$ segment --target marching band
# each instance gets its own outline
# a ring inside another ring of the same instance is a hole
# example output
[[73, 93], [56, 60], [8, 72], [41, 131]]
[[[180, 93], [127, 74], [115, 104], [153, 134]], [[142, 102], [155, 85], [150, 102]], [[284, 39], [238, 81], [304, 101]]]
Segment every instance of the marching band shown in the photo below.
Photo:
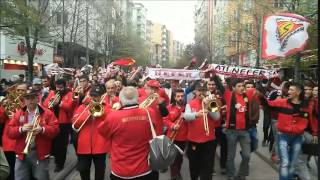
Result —
[[[250, 153], [257, 149], [257, 140], [256, 133], [260, 110], [266, 108], [276, 115], [274, 119], [278, 122], [275, 127], [278, 133], [273, 135], [277, 140], [277, 156], [280, 160], [280, 173], [279, 178], [291, 180], [295, 176], [294, 169], [307, 164], [307, 152], [294, 151], [292, 157], [285, 148], [301, 149], [304, 134], [308, 133], [310, 142], [316, 143], [317, 137], [318, 98], [314, 83], [302, 85], [289, 82], [287, 97], [279, 97], [274, 100], [268, 98], [267, 93], [273, 90], [262, 86], [260, 80], [247, 80], [232, 78], [221, 80], [214, 71], [207, 72], [210, 78], [188, 82], [175, 80], [162, 83], [162, 79], [134, 78], [142, 72], [140, 67], [126, 77], [122, 71], [108, 79], [100, 80], [97, 74], [84, 73], [74, 77], [71, 86], [66, 78], [45, 77], [33, 79], [31, 86], [20, 82], [5, 90], [7, 95], [1, 99], [0, 114], [0, 122], [4, 128], [2, 134], [2, 147], [11, 169], [9, 179], [23, 180], [28, 179], [35, 179], [42, 180], [49, 179], [49, 159], [54, 157], [55, 166], [54, 173], [63, 171], [69, 145], [73, 141], [78, 160], [77, 167], [82, 180], [89, 180], [92, 161], [94, 165], [94, 179], [101, 180], [105, 179], [106, 163], [110, 158], [111, 173], [109, 177], [113, 180], [123, 179], [146, 180], [159, 180], [159, 172], [150, 168], [148, 159], [149, 147], [149, 142], [152, 138], [148, 117], [152, 120], [157, 135], [165, 135], [178, 147], [183, 150], [185, 154], [177, 154], [173, 162], [169, 167], [171, 180], [182, 180], [181, 168], [183, 163], [184, 155], [188, 158], [191, 180], [211, 180], [216, 173], [214, 165], [216, 149], [220, 144], [220, 164], [221, 174], [227, 175], [228, 180], [245, 180], [249, 173]], [[241, 149], [241, 162], [237, 173], [235, 165], [236, 148], [239, 142]], [[297, 161], [301, 166], [296, 167]], [[305, 173], [309, 177], [306, 171], [300, 171]]]

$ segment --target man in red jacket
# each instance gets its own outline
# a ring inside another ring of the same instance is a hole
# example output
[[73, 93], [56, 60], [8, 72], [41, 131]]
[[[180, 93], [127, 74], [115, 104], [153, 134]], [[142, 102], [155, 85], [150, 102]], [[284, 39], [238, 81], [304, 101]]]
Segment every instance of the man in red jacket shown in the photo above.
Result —
[[[75, 102], [72, 97], [72, 93], [66, 86], [66, 81], [63, 79], [59, 79], [55, 81], [56, 91], [50, 91], [46, 99], [43, 104], [46, 107], [50, 108], [54, 114], [58, 118], [60, 132], [53, 142], [52, 155], [55, 156], [55, 162], [56, 166], [53, 172], [58, 172], [62, 170], [66, 159], [67, 149], [69, 142], [69, 137], [72, 131], [71, 124], [71, 120], [73, 112], [75, 106]], [[61, 98], [57, 98], [57, 94], [59, 94]], [[49, 107], [49, 104], [52, 104], [52, 107]], [[52, 100], [56, 98], [57, 99], [56, 100]], [[53, 101], [53, 103], [49, 102]]]
[[107, 93], [104, 99], [104, 102], [107, 108], [110, 109], [114, 106], [113, 105], [119, 102], [119, 98], [116, 95], [116, 85], [114, 80], [110, 80], [108, 81], [107, 81], [105, 85]]
[[[111, 180], [122, 180], [126, 179], [145, 180], [157, 180], [159, 175], [158, 172], [152, 171], [148, 163], [149, 141], [152, 137], [148, 116], [146, 110], [138, 108], [138, 93], [136, 88], [130, 86], [128, 87], [124, 87], [120, 92], [119, 97], [122, 107], [119, 111], [114, 111], [109, 114], [108, 115], [104, 122], [99, 125], [98, 130], [100, 133], [106, 140], [111, 142], [111, 175], [110, 174]], [[152, 107], [149, 109], [152, 120], [154, 113]], [[155, 127], [158, 124], [154, 123]]]
[[[3, 123], [4, 125], [2, 139], [2, 147], [5, 155], [10, 167], [10, 174], [7, 180], [14, 180], [14, 171], [16, 155], [15, 152], [15, 140], [10, 138], [9, 137], [8, 133], [9, 129], [9, 123], [12, 117], [8, 116], [8, 114], [6, 114], [4, 107], [1, 106], [0, 109], [0, 121], [1, 125]], [[21, 101], [20, 107], [24, 107], [24, 101], [22, 97], [26, 92], [27, 90], [27, 84], [23, 83], [16, 85], [16, 91], [19, 96], [20, 94], [20, 99], [19, 97], [20, 103]], [[19, 111], [20, 109], [19, 107], [12, 112], [11, 116], [13, 116], [15, 112]], [[9, 105], [4, 103], [10, 103], [8, 102], [3, 102], [4, 104], [3, 103], [4, 106]]]
[[196, 87], [196, 95], [195, 99], [191, 100], [186, 106], [185, 112], [183, 117], [187, 121], [187, 125], [188, 131], [187, 138], [189, 142], [188, 149], [188, 153], [190, 173], [192, 180], [197, 180], [200, 176], [200, 180], [210, 180], [212, 179], [214, 155], [213, 153], [215, 134], [215, 121], [220, 119], [220, 112], [208, 112], [208, 97], [205, 97], [207, 90], [205, 86], [198, 84]]
[[218, 89], [223, 95], [226, 102], [227, 111], [226, 122], [226, 133], [228, 145], [227, 160], [227, 174], [229, 180], [233, 180], [235, 175], [235, 163], [234, 163], [236, 152], [237, 142], [239, 142], [241, 146], [241, 154], [242, 158], [237, 176], [237, 180], [244, 180], [249, 174], [249, 169], [250, 153], [251, 149], [250, 144], [250, 136], [248, 130], [251, 124], [250, 121], [250, 113], [249, 100], [245, 92], [244, 84], [242, 79], [232, 79], [231, 84], [233, 90], [225, 89], [222, 84], [217, 75], [213, 77]]
[[[56, 118], [52, 112], [46, 108], [42, 107], [37, 103], [39, 103], [36, 92], [32, 89], [27, 91], [26, 95], [24, 96], [26, 107], [22, 109], [15, 113], [12, 119], [9, 124], [9, 137], [16, 140], [15, 147], [15, 152], [17, 156], [15, 164], [15, 180], [29, 180], [32, 171], [34, 178], [44, 180], [49, 180], [49, 156], [51, 151], [51, 147], [53, 138], [57, 135], [59, 131], [58, 122]], [[32, 131], [34, 136], [34, 140], [30, 142], [27, 154], [23, 153], [23, 152], [26, 147], [26, 140], [27, 134], [31, 132]], [[33, 128], [35, 121], [39, 122], [38, 126], [34, 127]]]
[[305, 130], [308, 127], [309, 123], [311, 127], [312, 141], [317, 141], [317, 127], [313, 125], [315, 125], [314, 121], [318, 121], [313, 117], [313, 107], [308, 103], [304, 99], [303, 88], [300, 84], [296, 83], [292, 83], [289, 88], [288, 95], [288, 99], [285, 98], [277, 99], [273, 101], [268, 101], [268, 103], [273, 109], [273, 110], [278, 112], [278, 120], [277, 124], [278, 134], [278, 151], [280, 159], [280, 167], [279, 176], [280, 180], [289, 180], [293, 179], [294, 167], [297, 161], [298, 156], [300, 152], [303, 139], [303, 134]]
[[[93, 110], [92, 103], [84, 104], [80, 105], [76, 111], [72, 119], [73, 127], [78, 130], [77, 139], [77, 146], [76, 153], [77, 151], [78, 161], [77, 168], [80, 174], [82, 180], [90, 180], [90, 169], [92, 161], [93, 161], [95, 168], [95, 180], [103, 180], [105, 172], [106, 164], [106, 155], [109, 151], [109, 143], [99, 134], [97, 129], [99, 124], [105, 120], [107, 114], [105, 110], [102, 116], [98, 117], [93, 117], [90, 110]], [[93, 86], [90, 91], [90, 98], [93, 102], [100, 103], [101, 97], [104, 93], [104, 89], [100, 86]], [[106, 109], [105, 103], [100, 104]], [[82, 128], [79, 127], [83, 124]]]
[[[173, 93], [174, 99], [173, 103], [167, 107], [167, 108], [169, 112], [168, 116], [164, 117], [164, 124], [168, 127], [167, 136], [178, 146], [183, 150], [185, 147], [187, 139], [187, 125], [183, 118], [183, 114], [185, 110], [184, 95], [184, 90], [182, 89], [176, 89]], [[182, 178], [180, 173], [181, 167], [183, 160], [183, 158], [181, 154], [177, 154], [177, 155], [174, 162], [170, 167], [171, 173], [171, 180], [177, 180]]]

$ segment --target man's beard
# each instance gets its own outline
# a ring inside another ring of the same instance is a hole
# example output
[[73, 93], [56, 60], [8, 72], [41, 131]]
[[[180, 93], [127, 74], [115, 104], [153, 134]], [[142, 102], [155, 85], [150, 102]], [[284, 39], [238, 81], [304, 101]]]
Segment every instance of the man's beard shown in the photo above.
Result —
[[184, 105], [183, 104], [183, 101], [176, 101], [176, 104], [180, 106]]

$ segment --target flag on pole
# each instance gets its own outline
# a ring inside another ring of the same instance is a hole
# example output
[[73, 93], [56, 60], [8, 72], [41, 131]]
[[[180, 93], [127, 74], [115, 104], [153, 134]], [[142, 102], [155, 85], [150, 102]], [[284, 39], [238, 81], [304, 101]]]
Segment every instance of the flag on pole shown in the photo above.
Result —
[[262, 59], [269, 60], [274, 59], [280, 57], [286, 57], [295, 53], [303, 50], [307, 44], [308, 36], [307, 29], [310, 24], [307, 19], [300, 15], [289, 13], [282, 13], [265, 17], [264, 18], [263, 22], [262, 37]]
[[134, 59], [130, 57], [128, 57], [124, 58], [118, 59], [112, 62], [113, 65], [126, 66], [130, 66], [134, 64], [135, 64], [135, 60]]

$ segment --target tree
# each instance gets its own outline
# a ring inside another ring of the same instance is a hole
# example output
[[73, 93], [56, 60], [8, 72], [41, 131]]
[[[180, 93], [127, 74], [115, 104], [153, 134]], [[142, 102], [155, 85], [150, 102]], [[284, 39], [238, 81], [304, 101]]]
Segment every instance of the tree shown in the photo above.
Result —
[[29, 84], [31, 84], [33, 77], [33, 60], [35, 55], [35, 51], [39, 40], [47, 31], [46, 24], [52, 17], [48, 15], [47, 10], [49, 2], [48, 0], [40, 0], [31, 2], [22, 0], [7, 0], [5, 1], [1, 1], [0, 9], [1, 15], [2, 20], [0, 24], [5, 33], [15, 38], [18, 36], [23, 36], [25, 40], [26, 48], [28, 59], [28, 71], [27, 75]]

